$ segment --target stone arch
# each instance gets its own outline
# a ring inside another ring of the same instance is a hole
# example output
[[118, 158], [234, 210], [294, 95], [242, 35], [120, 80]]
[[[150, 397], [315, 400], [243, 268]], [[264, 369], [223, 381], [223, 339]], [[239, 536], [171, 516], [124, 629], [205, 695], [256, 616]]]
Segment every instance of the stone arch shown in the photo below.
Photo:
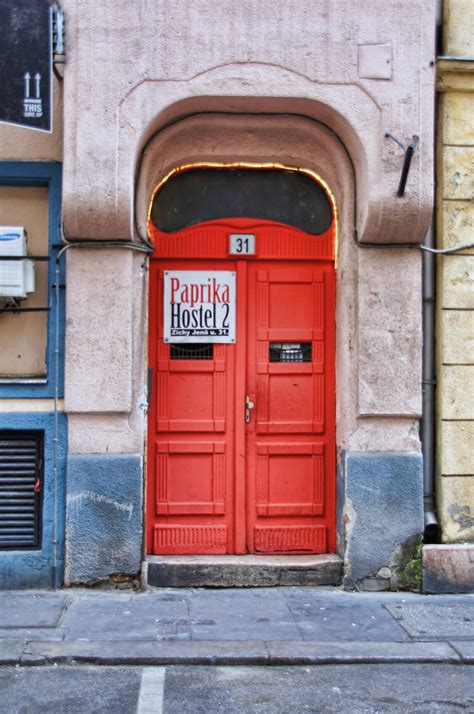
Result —
[[192, 115], [172, 123], [157, 133], [146, 143], [141, 160], [137, 165], [137, 187], [135, 203], [138, 232], [146, 236], [146, 219], [150, 201], [155, 187], [170, 171], [184, 165], [200, 163], [278, 163], [307, 169], [319, 175], [330, 189], [337, 207], [339, 228], [336, 321], [336, 392], [337, 428], [336, 438], [338, 449], [342, 449], [357, 423], [357, 359], [346, 360], [351, 344], [356, 345], [357, 249], [354, 239], [354, 171], [349, 155], [339, 138], [321, 122], [292, 114], [270, 114], [209, 112]]

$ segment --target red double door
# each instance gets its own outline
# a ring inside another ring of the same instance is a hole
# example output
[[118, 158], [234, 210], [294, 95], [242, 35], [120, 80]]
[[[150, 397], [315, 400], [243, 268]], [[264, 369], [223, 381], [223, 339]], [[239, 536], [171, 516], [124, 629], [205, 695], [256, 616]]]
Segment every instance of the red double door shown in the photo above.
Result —
[[[158, 554], [322, 553], [335, 551], [334, 279], [334, 265], [329, 261], [274, 260], [229, 258], [221, 260], [152, 259], [150, 279], [150, 364], [154, 375], [149, 419], [147, 497], [147, 552]], [[163, 280], [165, 271], [229, 271], [236, 274], [236, 338], [233, 344], [169, 345], [163, 340]]]

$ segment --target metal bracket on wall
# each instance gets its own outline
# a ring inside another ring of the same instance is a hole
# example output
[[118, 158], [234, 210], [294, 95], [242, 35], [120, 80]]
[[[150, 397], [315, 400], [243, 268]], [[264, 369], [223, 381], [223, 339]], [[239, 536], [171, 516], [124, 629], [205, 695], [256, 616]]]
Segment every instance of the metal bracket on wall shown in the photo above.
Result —
[[65, 55], [64, 32], [64, 12], [57, 3], [52, 9], [52, 65], [54, 74], [58, 81], [63, 81], [63, 74], [58, 70], [58, 66], [65, 64], [66, 60]]
[[405, 153], [405, 156], [397, 194], [398, 198], [404, 196], [409, 171], [412, 159], [415, 153], [419, 140], [419, 135], [412, 135], [412, 143], [407, 147], [392, 134], [390, 132], [386, 132], [385, 137], [390, 139], [396, 143]]
[[53, 52], [53, 62], [56, 64], [61, 64], [65, 63], [64, 29], [64, 12], [58, 5], [52, 8], [53, 28], [53, 40], [52, 44]]
[[35, 256], [27, 254], [23, 256], [5, 255], [0, 255], [0, 262], [9, 261], [14, 261], [29, 260], [36, 261], [48, 261], [52, 258], [49, 256]]
[[16, 313], [25, 312], [47, 312], [52, 309], [49, 307], [35, 307], [25, 308], [13, 306], [11, 307], [4, 307], [0, 308], [0, 314], [8, 312]]

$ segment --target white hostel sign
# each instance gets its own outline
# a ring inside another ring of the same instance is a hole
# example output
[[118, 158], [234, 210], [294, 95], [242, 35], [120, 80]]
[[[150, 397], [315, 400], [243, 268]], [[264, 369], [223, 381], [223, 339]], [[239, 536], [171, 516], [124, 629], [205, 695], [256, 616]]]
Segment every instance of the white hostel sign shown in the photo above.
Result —
[[236, 290], [235, 273], [230, 271], [164, 271], [164, 341], [168, 343], [235, 343], [235, 334]]

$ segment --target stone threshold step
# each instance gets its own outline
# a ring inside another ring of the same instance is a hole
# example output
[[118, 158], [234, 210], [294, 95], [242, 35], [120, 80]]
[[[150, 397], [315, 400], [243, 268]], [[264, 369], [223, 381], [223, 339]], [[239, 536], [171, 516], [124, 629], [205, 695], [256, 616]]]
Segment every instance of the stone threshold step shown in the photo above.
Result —
[[182, 556], [147, 556], [142, 570], [144, 586], [159, 587], [197, 587], [222, 588], [292, 586], [340, 586], [342, 582], [343, 561], [339, 556], [331, 554], [321, 555], [293, 555], [271, 556], [262, 555]]

